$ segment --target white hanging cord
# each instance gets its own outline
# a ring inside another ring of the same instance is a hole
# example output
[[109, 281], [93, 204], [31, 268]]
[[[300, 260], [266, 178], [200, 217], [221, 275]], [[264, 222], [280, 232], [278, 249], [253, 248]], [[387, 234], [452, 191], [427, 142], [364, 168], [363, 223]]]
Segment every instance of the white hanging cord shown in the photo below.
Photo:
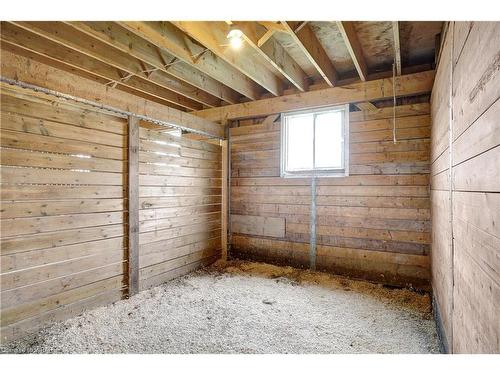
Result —
[[393, 143], [395, 144], [397, 143], [396, 132], [396, 85], [395, 78], [396, 74], [395, 61], [393, 64], [393, 112]]

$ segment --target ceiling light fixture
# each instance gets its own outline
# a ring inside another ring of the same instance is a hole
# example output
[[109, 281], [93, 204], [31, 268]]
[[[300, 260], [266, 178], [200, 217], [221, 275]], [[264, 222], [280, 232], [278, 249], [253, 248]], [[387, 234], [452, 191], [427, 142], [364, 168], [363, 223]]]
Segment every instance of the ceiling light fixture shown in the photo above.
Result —
[[236, 49], [240, 49], [243, 43], [243, 32], [239, 29], [235, 27], [231, 26], [229, 33], [227, 35], [227, 39], [229, 39], [229, 42], [232, 48], [238, 50]]

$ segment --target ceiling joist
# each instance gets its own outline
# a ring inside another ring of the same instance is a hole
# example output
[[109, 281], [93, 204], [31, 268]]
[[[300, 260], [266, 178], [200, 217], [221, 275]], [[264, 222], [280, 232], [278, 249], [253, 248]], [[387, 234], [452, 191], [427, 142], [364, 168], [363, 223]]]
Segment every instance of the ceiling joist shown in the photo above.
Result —
[[[195, 43], [176, 27], [168, 22], [147, 22], [127, 21], [118, 23], [131, 32], [152, 44], [176, 57], [205, 74], [244, 96], [252, 100], [258, 99], [260, 95], [260, 90], [259, 86], [246, 76], [218, 57], [211, 51]], [[232, 100], [224, 98], [225, 102]]]
[[27, 53], [36, 55], [38, 60], [49, 60], [57, 67], [75, 70], [74, 69], [91, 76], [100, 78], [108, 83], [111, 87], [119, 85], [135, 91], [138, 96], [145, 94], [155, 97], [164, 103], [179, 109], [183, 108], [191, 110], [198, 110], [203, 108], [202, 104], [163, 87], [152, 83], [144, 78], [133, 75], [97, 60], [88, 59], [85, 55], [67, 48], [47, 39], [11, 24], [3, 24], [1, 37], [2, 43], [2, 48], [15, 51], [26, 55]]
[[297, 24], [294, 29], [294, 33], [298, 33], [309, 21], [302, 21], [298, 23]]
[[[209, 107], [215, 107], [220, 105], [220, 100], [204, 91], [178, 80], [174, 77], [163, 72], [156, 71], [148, 77], [148, 75], [138, 59], [124, 52], [114, 49], [103, 43], [89, 37], [70, 26], [62, 23], [44, 22], [15, 22], [14, 24], [24, 29], [75, 51], [80, 52], [89, 57], [95, 59], [131, 74], [140, 77], [165, 88], [174, 91], [191, 99], [199, 102]], [[146, 71], [155, 68], [148, 65]]]
[[275, 33], [277, 31], [270, 29], [272, 30], [268, 30], [258, 39], [257, 44], [257, 46], [260, 47], [266, 43]]
[[359, 42], [354, 25], [354, 22], [342, 21], [337, 21], [337, 26], [342, 36], [348, 51], [355, 66], [359, 76], [362, 81], [367, 81], [368, 72], [367, 67], [360, 42]]
[[[331, 86], [335, 86], [338, 78], [337, 73], [330, 59], [309, 24], [302, 24], [302, 22], [294, 21], [288, 22], [282, 21], [282, 24], [286, 27], [289, 34], [314, 66], [330, 87]], [[295, 32], [296, 28], [299, 31]]]
[[278, 96], [282, 94], [283, 89], [281, 79], [263, 64], [255, 58], [254, 51], [246, 49], [244, 45], [236, 52], [230, 48], [226, 37], [230, 26], [223, 22], [191, 21], [176, 21], [172, 23], [198, 42], [203, 45], [245, 75], [274, 95]]
[[282, 46], [273, 38], [269, 38], [259, 46], [259, 44], [264, 36], [267, 34], [266, 30], [259, 28], [257, 24], [252, 22], [236, 22], [235, 26], [243, 32], [244, 38], [248, 44], [268, 62], [291, 82], [295, 87], [301, 91], [306, 91], [308, 87], [307, 75], [297, 63], [293, 60]]
[[[134, 22], [96, 21], [74, 22], [13, 22], [2, 22], [1, 40], [3, 49], [87, 78], [111, 88], [115, 88], [180, 110], [204, 113], [218, 107], [229, 108], [234, 105], [254, 106], [255, 102], [275, 96], [293, 100], [293, 95], [303, 94], [337, 85], [350, 88], [360, 80], [365, 82], [392, 77], [390, 66], [393, 62], [394, 74], [402, 75], [402, 52], [408, 56], [404, 70], [406, 74], [431, 69], [430, 60], [434, 58], [434, 33], [442, 31], [438, 22], [406, 23], [392, 22], [381, 25], [363, 22], [334, 21], [338, 27], [332, 26], [332, 22], [284, 21], [250, 21], [202, 22], [180, 21]], [[241, 48], [227, 38], [231, 27], [241, 29], [243, 42]], [[369, 98], [361, 98], [356, 106], [365, 111], [376, 110]], [[400, 32], [414, 38], [401, 50]], [[411, 26], [415, 32], [409, 33]], [[358, 74], [352, 75], [354, 68]]]
[[275, 31], [276, 32], [288, 32], [288, 30], [286, 26], [282, 23], [278, 21], [256, 21], [260, 24], [266, 28], [266, 29]]
[[233, 104], [239, 102], [239, 95], [234, 91], [225, 86], [216, 80], [204, 74], [190, 66], [180, 61], [176, 60], [176, 56], [166, 56], [159, 51], [158, 48], [113, 22], [67, 22], [73, 27], [82, 32], [126, 53], [127, 53], [148, 64], [206, 92], [228, 103]]
[[399, 22], [397, 21], [393, 21], [392, 24], [393, 35], [394, 49], [394, 56], [396, 73], [399, 77], [400, 76], [402, 71], [401, 60], [401, 50], [400, 41], [399, 26]]

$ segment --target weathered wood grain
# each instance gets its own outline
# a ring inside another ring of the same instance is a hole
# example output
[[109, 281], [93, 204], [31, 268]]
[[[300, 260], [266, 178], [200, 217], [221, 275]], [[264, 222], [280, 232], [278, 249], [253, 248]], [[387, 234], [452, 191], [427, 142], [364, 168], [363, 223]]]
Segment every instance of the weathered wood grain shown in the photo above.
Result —
[[495, 353], [499, 351], [500, 327], [498, 323], [498, 313], [500, 262], [500, 231], [497, 224], [499, 220], [500, 169], [498, 161], [500, 156], [499, 89], [500, 50], [498, 24], [494, 22], [453, 22], [449, 26], [437, 73], [431, 101], [432, 123], [431, 156], [432, 164], [431, 194], [433, 230], [432, 235], [432, 281], [435, 298], [443, 325], [444, 342], [448, 351], [456, 353]]
[[[339, 178], [317, 178], [317, 242], [319, 246], [350, 250], [345, 257], [339, 264], [336, 256], [322, 254], [318, 261], [322, 268], [358, 277], [370, 273], [360, 271], [367, 267], [356, 260], [359, 251], [381, 251], [397, 265], [400, 254], [428, 256], [431, 238], [429, 186], [430, 158], [430, 109], [428, 103], [396, 107], [398, 143], [392, 142], [392, 107], [370, 111], [350, 112], [350, 176]], [[309, 219], [311, 199], [311, 178], [280, 178], [280, 123], [254, 119], [239, 121], [240, 126], [231, 128], [231, 203], [232, 231], [239, 241], [285, 240], [282, 250], [274, 247], [275, 242], [265, 242], [250, 258], [309, 267], [307, 246], [300, 252], [295, 251], [297, 246], [308, 245], [310, 233]], [[400, 264], [409, 280], [419, 279], [419, 287], [428, 283], [429, 270], [427, 266], [417, 269]], [[232, 243], [236, 256], [246, 256], [250, 246], [236, 246]], [[391, 269], [396, 276], [395, 266], [382, 261], [377, 267]], [[267, 244], [274, 245], [266, 249]]]

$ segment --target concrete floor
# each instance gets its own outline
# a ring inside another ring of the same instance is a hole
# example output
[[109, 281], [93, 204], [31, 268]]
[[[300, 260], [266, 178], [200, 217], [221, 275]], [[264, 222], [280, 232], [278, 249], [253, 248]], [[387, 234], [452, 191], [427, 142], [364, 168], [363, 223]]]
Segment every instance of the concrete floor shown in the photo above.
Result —
[[2, 348], [1, 352], [28, 353], [437, 353], [439, 348], [435, 325], [431, 315], [429, 296], [407, 290], [389, 289], [374, 284], [337, 277], [331, 275], [250, 262], [231, 262], [225, 269], [214, 267], [193, 273], [109, 306], [96, 309], [62, 323], [54, 325], [37, 334]]

